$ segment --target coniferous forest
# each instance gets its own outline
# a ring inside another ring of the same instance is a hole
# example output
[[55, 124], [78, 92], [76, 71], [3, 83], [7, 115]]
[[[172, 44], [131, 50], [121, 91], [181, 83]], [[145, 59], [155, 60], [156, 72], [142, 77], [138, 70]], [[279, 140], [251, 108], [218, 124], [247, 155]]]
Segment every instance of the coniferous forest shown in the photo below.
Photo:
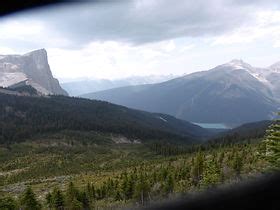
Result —
[[[199, 141], [195, 143], [194, 135], [188, 136], [170, 128], [167, 132], [157, 122], [152, 124], [148, 127], [141, 124], [142, 120], [136, 121], [133, 126], [128, 125], [118, 126], [116, 112], [112, 112], [110, 125], [101, 113], [98, 119], [98, 112], [93, 114], [88, 107], [95, 105], [88, 100], [70, 99], [66, 97], [43, 98], [25, 97], [17, 97], [13, 96], [2, 102], [1, 125], [0, 168], [0, 209], [111, 209], [129, 207], [141, 207], [157, 201], [162, 201], [226, 185], [231, 185], [245, 180], [249, 180], [277, 169], [279, 165], [279, 121], [266, 124], [266, 132], [262, 133], [260, 128], [239, 135], [230, 133], [226, 135], [214, 137], [207, 141]], [[60, 103], [64, 104], [66, 99], [71, 101], [71, 107], [63, 107], [67, 115], [55, 115], [52, 109], [61, 107], [50, 104]], [[42, 106], [50, 108], [38, 118]], [[81, 106], [85, 109], [79, 113], [70, 112]], [[20, 98], [24, 98], [26, 106], [18, 106]], [[118, 120], [131, 119], [125, 114]], [[32, 111], [28, 108], [32, 101]], [[136, 113], [138, 117], [143, 116]]]
[[[249, 144], [225, 145], [217, 145], [217, 147], [202, 150], [199, 148], [195, 151], [176, 154], [176, 152], [170, 153], [171, 148], [166, 145], [161, 147], [160, 155], [157, 150], [148, 149], [143, 146], [135, 148], [114, 148], [119, 154], [113, 160], [107, 153], [107, 160], [91, 165], [90, 157], [82, 156], [83, 150], [91, 150], [91, 146], [72, 145], [69, 151], [72, 159], [67, 161], [67, 157], [59, 156], [56, 146], [51, 146], [48, 152], [37, 151], [33, 148], [34, 154], [17, 158], [12, 161], [7, 161], [2, 170], [10, 168], [10, 174], [2, 174], [2, 194], [6, 196], [0, 200], [1, 205], [9, 205], [21, 207], [25, 209], [39, 209], [47, 207], [53, 209], [94, 209], [98, 207], [121, 207], [134, 204], [141, 206], [151, 202], [178, 196], [188, 192], [200, 191], [209, 188], [217, 187], [221, 184], [236, 182], [253, 177], [269, 169], [268, 161], [263, 156], [263, 142]], [[105, 153], [112, 151], [104, 151], [95, 155], [99, 160], [106, 159]], [[35, 143], [31, 143], [30, 147], [39, 147]], [[139, 158], [140, 152], [147, 157]], [[35, 157], [40, 161], [33, 162]], [[138, 154], [132, 150], [138, 150]], [[82, 161], [85, 165], [81, 167]], [[127, 158], [131, 160], [125, 162]]]

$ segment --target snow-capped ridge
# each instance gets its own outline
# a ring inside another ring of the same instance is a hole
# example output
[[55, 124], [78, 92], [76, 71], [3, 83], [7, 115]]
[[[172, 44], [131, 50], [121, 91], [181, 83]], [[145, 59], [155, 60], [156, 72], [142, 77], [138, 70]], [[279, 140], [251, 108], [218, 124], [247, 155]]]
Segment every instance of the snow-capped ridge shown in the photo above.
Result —
[[245, 62], [241, 59], [234, 59], [229, 62], [222, 65], [224, 66], [228, 66], [231, 67], [235, 69], [249, 69], [249, 70], [253, 68], [251, 65]]
[[270, 66], [269, 69], [271, 69], [273, 72], [280, 73], [280, 61], [278, 62], [277, 62]]

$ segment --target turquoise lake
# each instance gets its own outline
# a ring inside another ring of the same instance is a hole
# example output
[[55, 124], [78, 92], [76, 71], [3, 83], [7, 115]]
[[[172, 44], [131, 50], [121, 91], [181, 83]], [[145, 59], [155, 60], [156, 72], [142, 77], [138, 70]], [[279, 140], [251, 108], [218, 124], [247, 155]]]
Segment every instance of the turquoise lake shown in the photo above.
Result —
[[200, 126], [204, 128], [213, 129], [230, 129], [230, 127], [222, 123], [196, 123], [194, 122], [192, 123]]

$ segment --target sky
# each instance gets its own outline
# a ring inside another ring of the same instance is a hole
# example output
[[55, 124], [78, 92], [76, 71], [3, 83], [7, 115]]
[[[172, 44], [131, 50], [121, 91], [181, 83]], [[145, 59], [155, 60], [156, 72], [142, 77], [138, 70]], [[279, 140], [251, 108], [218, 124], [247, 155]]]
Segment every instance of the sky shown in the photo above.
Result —
[[64, 5], [60, 5], [8, 15], [0, 18], [0, 54], [23, 54], [36, 49], [45, 48], [48, 53], [49, 63], [54, 76], [61, 79], [96, 78], [102, 78], [113, 79], [139, 75], [180, 75], [202, 70], [206, 70], [234, 59], [240, 59], [254, 66], [266, 67], [280, 60], [280, 2], [276, 0], [144, 0], [101, 0], [79, 4], [75, 3]]

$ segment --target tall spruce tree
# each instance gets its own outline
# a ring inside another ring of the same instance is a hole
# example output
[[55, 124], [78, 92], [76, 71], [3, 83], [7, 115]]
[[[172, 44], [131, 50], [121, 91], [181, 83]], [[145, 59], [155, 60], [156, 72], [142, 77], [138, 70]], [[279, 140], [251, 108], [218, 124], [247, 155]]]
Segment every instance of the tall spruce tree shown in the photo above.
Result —
[[241, 155], [237, 152], [235, 152], [235, 154], [233, 158], [232, 165], [233, 168], [237, 177], [239, 178], [240, 176], [243, 165], [243, 163]]
[[52, 195], [52, 199], [53, 207], [57, 210], [63, 210], [65, 206], [64, 196], [63, 195], [61, 191], [57, 188], [55, 189], [54, 190]]
[[220, 182], [221, 178], [221, 169], [219, 164], [217, 160], [216, 161], [217, 157], [215, 156], [213, 156], [213, 159], [205, 163], [205, 168], [203, 171], [202, 179], [201, 182], [202, 186], [207, 187], [212, 187]]
[[35, 195], [31, 188], [32, 187], [27, 187], [27, 188], [23, 194], [20, 200], [20, 204], [21, 208], [19, 209], [26, 210], [39, 210], [41, 209], [41, 205], [37, 200]]
[[173, 193], [175, 185], [174, 177], [170, 174], [170, 176], [169, 174], [165, 182], [164, 190], [166, 195]]
[[16, 203], [14, 199], [10, 197], [0, 197], [0, 209], [3, 210], [1, 209], [6, 210], [16, 210]]
[[141, 173], [137, 183], [136, 184], [134, 194], [134, 198], [138, 201], [143, 205], [147, 202], [149, 197], [150, 185], [148, 181], [146, 176], [142, 173]]
[[83, 206], [82, 202], [78, 200], [79, 194], [79, 192], [74, 185], [73, 182], [70, 182], [66, 191], [66, 203], [67, 209], [75, 210], [78, 209], [82, 209], [83, 207]]
[[203, 154], [200, 150], [196, 155], [194, 159], [192, 159], [192, 169], [191, 171], [193, 184], [195, 185], [199, 184], [200, 179], [201, 180], [204, 168], [204, 163], [205, 159]]
[[[278, 119], [267, 129], [266, 134], [265, 140], [264, 140], [266, 148], [265, 149], [265, 154], [266, 158], [272, 165], [275, 169], [279, 169], [280, 165], [280, 119]], [[280, 116], [280, 113], [278, 113], [278, 116]]]
[[47, 207], [50, 209], [51, 209], [53, 205], [53, 201], [52, 194], [50, 191], [49, 194], [48, 192], [45, 198]]

